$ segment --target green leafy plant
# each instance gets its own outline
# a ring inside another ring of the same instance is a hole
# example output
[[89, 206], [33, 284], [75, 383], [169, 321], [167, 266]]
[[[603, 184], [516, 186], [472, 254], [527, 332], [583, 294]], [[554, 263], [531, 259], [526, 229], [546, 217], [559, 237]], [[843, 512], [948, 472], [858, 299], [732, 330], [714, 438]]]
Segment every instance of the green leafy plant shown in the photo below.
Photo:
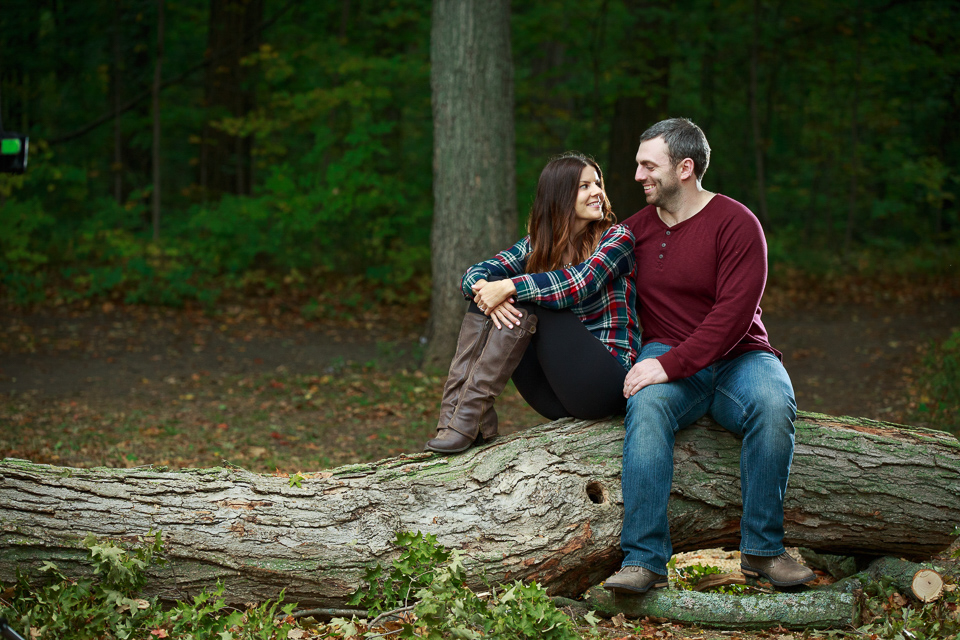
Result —
[[[670, 569], [675, 572], [675, 585], [679, 588], [685, 590], [695, 590], [700, 581], [704, 578], [710, 575], [719, 575], [725, 573], [719, 568], [714, 566], [698, 564], [675, 568], [675, 562], [672, 558]], [[735, 595], [744, 593], [747, 589], [746, 585], [736, 584], [715, 587], [708, 590], [714, 592]]]
[[435, 536], [429, 534], [397, 532], [395, 544], [402, 548], [400, 556], [392, 562], [390, 571], [383, 569], [379, 563], [374, 567], [367, 569], [361, 586], [350, 599], [349, 604], [362, 606], [373, 614], [408, 605], [417, 592], [431, 584], [434, 578], [434, 571], [451, 558], [451, 552], [438, 544]]
[[163, 608], [156, 598], [145, 599], [138, 594], [147, 581], [146, 571], [152, 566], [163, 566], [161, 533], [142, 537], [134, 548], [127, 548], [88, 536], [84, 542], [93, 576], [69, 578], [53, 562], [45, 562], [40, 570], [46, 578], [45, 582], [34, 581], [18, 571], [15, 584], [3, 593], [12, 595], [10, 601], [0, 601], [0, 617], [5, 617], [33, 640], [87, 640], [92, 637], [122, 640], [137, 638], [190, 638], [194, 640], [270, 640], [287, 637], [294, 625], [290, 615], [296, 604], [282, 605], [283, 593], [277, 600], [249, 606], [245, 612], [227, 606], [223, 597], [224, 587], [221, 583], [211, 592], [204, 590], [190, 601], [179, 602], [169, 609]]
[[[479, 582], [488, 590], [477, 594], [466, 585], [467, 572], [458, 551], [449, 551], [437, 543], [435, 537], [429, 534], [399, 532], [396, 543], [402, 549], [399, 557], [393, 562], [391, 571], [387, 573], [379, 566], [367, 571], [365, 585], [358, 589], [350, 603], [368, 607], [371, 612], [410, 613], [404, 617], [399, 634], [402, 638], [541, 638], [560, 640], [579, 638], [572, 621], [555, 606], [542, 587], [535, 582], [523, 583], [519, 581], [502, 588], [488, 583], [481, 574]], [[339, 621], [341, 631], [353, 622]]]
[[884, 640], [956, 640], [960, 635], [960, 592], [954, 584], [947, 584], [942, 596], [934, 602], [925, 604], [913, 602], [899, 593], [889, 580], [885, 579], [878, 582], [869, 583], [864, 590], [867, 597], [864, 610], [868, 623], [857, 630], [863, 635]]
[[933, 426], [960, 435], [960, 330], [954, 330], [949, 337], [941, 342], [933, 344], [922, 359], [919, 381], [921, 400], [916, 413], [916, 418]]
[[45, 562], [40, 570], [50, 580], [42, 586], [32, 585], [26, 576], [18, 570], [11, 605], [0, 608], [0, 615], [18, 623], [34, 638], [89, 638], [90, 629], [103, 629], [107, 637], [132, 638], [137, 629], [144, 627], [158, 610], [156, 601], [135, 597], [146, 580], [144, 569], [151, 564], [162, 564], [162, 542], [159, 533], [140, 539], [140, 546], [132, 551], [109, 542], [99, 542], [91, 536], [84, 541], [95, 577], [72, 579], [64, 575], [53, 562]]

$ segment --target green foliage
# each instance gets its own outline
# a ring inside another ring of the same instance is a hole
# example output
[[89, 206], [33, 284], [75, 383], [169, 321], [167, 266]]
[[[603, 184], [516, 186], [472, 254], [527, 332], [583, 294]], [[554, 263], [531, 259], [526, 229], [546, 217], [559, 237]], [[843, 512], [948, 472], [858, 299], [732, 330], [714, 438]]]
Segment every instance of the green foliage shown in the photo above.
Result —
[[[488, 593], [477, 594], [466, 585], [466, 570], [458, 551], [446, 551], [431, 534], [399, 532], [396, 543], [402, 550], [388, 576], [380, 566], [368, 570], [365, 579], [366, 584], [355, 593], [351, 603], [369, 607], [371, 612], [392, 611], [409, 606], [411, 599], [416, 598], [411, 617], [405, 618], [399, 634], [400, 638], [456, 638], [471, 639], [484, 637], [571, 640], [579, 638], [571, 620], [558, 609], [537, 582], [524, 583], [517, 581], [503, 589], [487, 584]], [[339, 628], [344, 634], [353, 622], [339, 621]]]
[[137, 593], [145, 582], [144, 569], [151, 564], [161, 564], [162, 543], [159, 532], [154, 536], [139, 540], [142, 545], [132, 551], [108, 542], [99, 543], [91, 536], [84, 541], [94, 573], [94, 578], [71, 579], [64, 575], [53, 562], [45, 562], [41, 570], [50, 580], [42, 586], [31, 585], [29, 580], [18, 570], [11, 606], [0, 609], [0, 614], [19, 624], [24, 629], [36, 629], [35, 638], [82, 639], [90, 638], [90, 629], [102, 630], [107, 638], [132, 638], [137, 630], [145, 627], [156, 615], [158, 608], [156, 601], [137, 598]]
[[[28, 198], [21, 201], [3, 202], [4, 196], [0, 195], [0, 228], [4, 229], [0, 236], [0, 287], [6, 288], [14, 300], [26, 303], [39, 301], [43, 296], [43, 288], [46, 281], [42, 268], [49, 260], [47, 253], [36, 238], [45, 234], [54, 222], [53, 218], [45, 213], [38, 198]], [[0, 177], [0, 194], [3, 190], [3, 179]]]
[[[42, 3], [8, 0], [12, 8], [0, 15], [0, 59], [5, 61], [1, 108], [5, 127], [31, 134], [31, 165], [24, 176], [0, 176], [0, 286], [5, 296], [20, 304], [104, 297], [151, 304], [209, 303], [226, 290], [244, 291], [251, 273], [274, 285], [294, 270], [332, 278], [361, 277], [377, 286], [375, 295], [426, 298], [433, 193], [429, 0], [265, 6], [260, 46], [242, 61], [252, 107], [245, 113], [211, 112], [204, 74], [188, 72], [209, 45], [210, 4], [174, 3], [167, 8], [162, 101], [162, 185], [152, 185], [150, 110], [144, 101], [98, 128], [86, 126], [150, 84], [156, 11], [106, 3]], [[704, 127], [715, 153], [703, 185], [759, 209], [755, 143], [765, 161], [771, 263], [844, 271], [885, 255], [939, 273], [958, 246], [960, 153], [955, 124], [960, 115], [950, 79], [960, 74], [960, 56], [953, 45], [960, 17], [949, 2], [932, 2], [922, 11], [882, 0], [736, 3], [638, 4], [621, 0], [546, 0], [512, 5], [511, 34], [514, 68], [518, 211], [526, 213], [545, 159], [571, 147], [597, 157], [610, 181], [634, 188], [632, 155], [616, 148], [618, 115], [630, 112], [648, 124], [665, 115], [688, 115]], [[211, 129], [251, 140], [248, 185], [222, 197], [207, 190], [201, 141]], [[160, 243], [153, 242], [148, 202], [155, 187], [162, 195]], [[758, 101], [755, 110], [743, 96], [744, 76], [754, 50]], [[666, 34], [657, 48], [636, 35], [649, 31]], [[613, 202], [621, 219], [632, 213], [624, 202]], [[318, 277], [303, 286], [322, 286]]]
[[402, 549], [400, 556], [391, 563], [389, 572], [379, 564], [366, 570], [363, 582], [348, 603], [366, 608], [372, 614], [406, 606], [419, 591], [432, 583], [436, 569], [450, 559], [452, 553], [437, 543], [435, 535], [407, 532], [397, 532], [395, 544]]
[[447, 637], [462, 638], [525, 638], [568, 639], [579, 638], [570, 619], [557, 609], [542, 587], [534, 581], [527, 584], [517, 581], [502, 590], [492, 585], [488, 596], [481, 598], [465, 585], [465, 570], [456, 550], [451, 562], [438, 570], [431, 585], [417, 593], [419, 600], [414, 609], [417, 622], [405, 624], [401, 637], [439, 639]]
[[[675, 568], [675, 564], [669, 568], [675, 571], [675, 578], [674, 582], [677, 588], [685, 590], [695, 590], [700, 580], [710, 575], [719, 575], [724, 572], [716, 566], [698, 564]], [[714, 592], [735, 595], [744, 593], [747, 589], [746, 585], [735, 584], [712, 588], [709, 590]]]
[[878, 582], [870, 582], [865, 588], [866, 599], [864, 613], [870, 622], [857, 630], [863, 635], [884, 640], [956, 640], [960, 635], [960, 591], [950, 584], [939, 599], [932, 603], [922, 604], [911, 601], [900, 594], [887, 578]]
[[915, 415], [917, 420], [936, 428], [946, 430], [960, 436], [960, 330], [954, 330], [948, 338], [942, 341], [933, 343], [923, 358], [918, 381], [921, 393], [921, 402]]
[[155, 629], [162, 629], [171, 638], [193, 638], [197, 640], [285, 640], [293, 626], [286, 621], [296, 604], [281, 605], [283, 598], [282, 592], [277, 600], [249, 606], [246, 611], [240, 611], [226, 606], [222, 596], [225, 588], [219, 583], [213, 593], [203, 592], [194, 598], [192, 602], [179, 601], [174, 608], [151, 620], [149, 626]]
[[163, 566], [161, 533], [139, 539], [139, 545], [131, 549], [108, 542], [99, 542], [91, 535], [84, 541], [92, 571], [92, 577], [71, 578], [63, 574], [53, 562], [45, 562], [40, 571], [48, 578], [43, 584], [34, 583], [18, 570], [10, 602], [0, 602], [0, 617], [7, 617], [11, 624], [24, 630], [24, 635], [36, 640], [87, 640], [92, 637], [121, 640], [139, 638], [189, 638], [195, 640], [264, 640], [285, 639], [292, 626], [287, 620], [295, 604], [281, 605], [283, 597], [240, 611], [226, 606], [223, 598], [224, 588], [220, 583], [212, 593], [203, 591], [190, 602], [179, 602], [170, 609], [164, 609], [156, 598], [145, 599], [138, 596], [147, 579], [146, 571], [152, 566]]

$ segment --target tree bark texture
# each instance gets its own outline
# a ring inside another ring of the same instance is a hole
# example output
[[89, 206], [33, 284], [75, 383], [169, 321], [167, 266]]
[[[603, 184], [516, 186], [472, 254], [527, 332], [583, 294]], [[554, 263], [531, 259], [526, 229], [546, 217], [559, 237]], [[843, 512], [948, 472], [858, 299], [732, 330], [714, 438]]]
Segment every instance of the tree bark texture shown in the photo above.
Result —
[[[236, 468], [171, 472], [155, 469], [67, 469], [10, 460], [0, 463], [0, 582], [10, 583], [16, 568], [35, 571], [47, 559], [75, 572], [84, 553], [81, 542], [89, 532], [101, 538], [127, 539], [161, 529], [170, 562], [149, 581], [152, 592], [167, 598], [181, 598], [223, 580], [231, 603], [274, 598], [281, 588], [303, 607], [342, 607], [360, 583], [365, 568], [377, 562], [386, 565], [397, 555], [392, 543], [398, 530], [432, 532], [446, 547], [462, 549], [470, 572], [482, 570], [494, 581], [537, 578], [552, 594], [577, 596], [609, 576], [620, 564], [622, 420], [582, 421], [567, 419], [534, 427], [452, 457], [420, 453], [313, 474], [294, 487], [288, 478], [258, 475]], [[960, 443], [949, 434], [858, 419], [803, 414], [797, 422], [797, 445], [786, 505], [786, 544], [829, 552], [925, 557], [948, 546], [960, 517]], [[739, 544], [739, 440], [707, 421], [681, 431], [676, 444], [674, 487], [669, 512], [675, 552]]]
[[433, 282], [432, 286], [430, 339], [425, 356], [427, 365], [446, 367], [452, 357], [461, 320], [466, 307], [459, 289], [459, 278], [470, 265], [490, 257], [518, 240], [516, 229], [516, 200], [513, 102], [513, 76], [510, 39], [510, 0], [433, 0], [431, 43], [431, 80], [434, 129], [434, 211], [431, 242]]
[[707, 627], [744, 630], [753, 629], [766, 629], [778, 626], [795, 629], [847, 628], [860, 626], [861, 610], [858, 594], [829, 591], [819, 591], [750, 595], [731, 595], [670, 589], [658, 589], [641, 596], [614, 594], [598, 586], [590, 589], [586, 597], [587, 604], [605, 616], [612, 616], [622, 612], [629, 617], [652, 617]]

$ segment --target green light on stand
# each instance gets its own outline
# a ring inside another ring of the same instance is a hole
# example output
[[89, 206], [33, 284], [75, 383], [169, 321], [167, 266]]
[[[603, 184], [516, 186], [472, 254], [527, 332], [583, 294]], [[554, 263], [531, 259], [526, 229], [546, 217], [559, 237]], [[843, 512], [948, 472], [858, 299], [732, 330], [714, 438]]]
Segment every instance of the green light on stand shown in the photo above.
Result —
[[19, 134], [11, 132], [2, 132], [0, 135], [0, 173], [23, 173], [27, 167], [28, 145], [28, 138]]

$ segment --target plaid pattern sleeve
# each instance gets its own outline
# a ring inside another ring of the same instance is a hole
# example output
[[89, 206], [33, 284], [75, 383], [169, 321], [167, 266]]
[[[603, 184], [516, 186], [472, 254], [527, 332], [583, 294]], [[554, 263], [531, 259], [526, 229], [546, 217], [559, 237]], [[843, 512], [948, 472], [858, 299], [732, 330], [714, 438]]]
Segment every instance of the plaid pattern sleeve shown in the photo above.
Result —
[[557, 309], [569, 308], [626, 369], [631, 367], [639, 352], [639, 327], [635, 308], [636, 298], [634, 276], [634, 238], [631, 231], [622, 225], [614, 225], [603, 236], [593, 254], [583, 263], [566, 269], [530, 274], [525, 273], [526, 262], [530, 252], [529, 237], [525, 238], [490, 259], [472, 266], [461, 279], [461, 290], [466, 298], [473, 299], [471, 287], [479, 280], [495, 276], [510, 278], [517, 288], [516, 299], [521, 302], [530, 302], [546, 308]]
[[529, 237], [525, 237], [510, 248], [500, 252], [490, 259], [473, 265], [463, 276], [461, 280], [461, 290], [465, 298], [473, 300], [472, 286], [481, 279], [487, 280], [492, 276], [498, 276], [509, 278], [525, 273], [526, 262], [530, 252], [530, 246]]
[[582, 263], [568, 268], [543, 273], [527, 274], [512, 278], [517, 290], [517, 301], [531, 301], [548, 308], [561, 309], [579, 305], [595, 294], [604, 290], [607, 284], [618, 277], [632, 274], [634, 266], [634, 239], [630, 230], [622, 225], [614, 225], [603, 236], [593, 254]]
[[636, 311], [634, 237], [630, 229], [622, 225], [614, 225], [603, 236], [593, 254], [584, 262], [573, 267], [544, 273], [523, 274], [511, 278], [517, 289], [517, 300], [533, 302], [544, 307], [557, 309], [570, 308], [585, 325], [627, 369], [631, 367], [640, 351], [639, 326]]

